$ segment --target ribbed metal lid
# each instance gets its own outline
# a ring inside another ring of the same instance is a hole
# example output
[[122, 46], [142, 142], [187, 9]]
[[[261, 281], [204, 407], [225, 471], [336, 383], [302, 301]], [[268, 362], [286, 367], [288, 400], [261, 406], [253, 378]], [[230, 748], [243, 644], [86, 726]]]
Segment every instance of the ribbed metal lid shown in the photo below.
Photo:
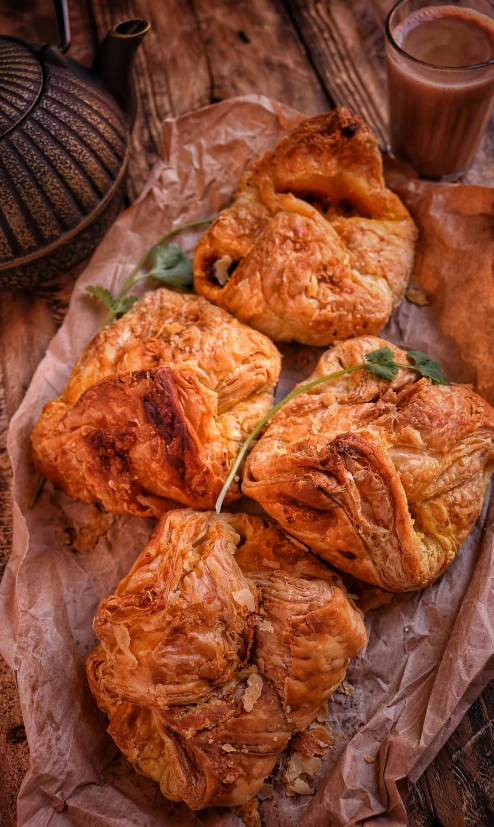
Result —
[[0, 39], [0, 138], [12, 129], [25, 117], [35, 104], [41, 92], [43, 81], [43, 70], [38, 60], [28, 48], [14, 41]]

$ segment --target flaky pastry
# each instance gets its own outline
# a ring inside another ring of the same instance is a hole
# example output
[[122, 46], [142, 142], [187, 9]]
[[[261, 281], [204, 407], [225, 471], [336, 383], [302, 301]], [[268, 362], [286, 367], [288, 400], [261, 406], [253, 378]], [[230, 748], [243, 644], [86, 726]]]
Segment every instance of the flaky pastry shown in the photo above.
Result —
[[[227, 475], [229, 466], [245, 436], [272, 404], [273, 392], [280, 370], [280, 356], [274, 345], [263, 335], [247, 327], [201, 297], [160, 289], [147, 293], [125, 316], [99, 332], [86, 348], [72, 372], [67, 385], [60, 398], [46, 404], [32, 435], [34, 460], [40, 472], [76, 499], [101, 503], [110, 512], [150, 517], [180, 503], [199, 508], [212, 507]], [[229, 501], [240, 495], [237, 482], [229, 488]]]
[[399, 198], [384, 186], [381, 155], [373, 131], [349, 109], [338, 108], [329, 113], [304, 121], [242, 177], [232, 205], [223, 210], [198, 243], [194, 263], [195, 290], [275, 341], [295, 341], [310, 345], [327, 345], [359, 334], [378, 334], [403, 297], [412, 266], [417, 231], [411, 217]]
[[344, 677], [349, 662], [367, 643], [362, 618], [328, 567], [269, 520], [242, 514], [221, 514], [177, 510], [161, 518], [150, 541], [114, 594], [101, 602], [93, 626], [101, 642], [87, 659], [87, 675], [98, 705], [110, 718], [109, 733], [137, 770], [158, 782], [164, 796], [175, 801], [185, 801], [194, 811], [211, 805], [238, 806], [256, 794], [292, 735], [311, 724], [321, 706]]
[[[494, 410], [467, 385], [436, 386], [412, 370], [401, 369], [391, 384], [363, 370], [321, 384], [293, 399], [274, 416], [245, 465], [243, 492], [254, 499], [288, 531], [337, 567], [363, 580], [394, 592], [419, 589], [436, 580], [451, 562], [479, 515], [494, 466]], [[392, 348], [397, 362], [407, 362], [405, 353], [387, 342], [370, 336], [342, 342], [323, 355], [314, 373], [307, 381], [363, 362], [365, 354], [386, 345]]]

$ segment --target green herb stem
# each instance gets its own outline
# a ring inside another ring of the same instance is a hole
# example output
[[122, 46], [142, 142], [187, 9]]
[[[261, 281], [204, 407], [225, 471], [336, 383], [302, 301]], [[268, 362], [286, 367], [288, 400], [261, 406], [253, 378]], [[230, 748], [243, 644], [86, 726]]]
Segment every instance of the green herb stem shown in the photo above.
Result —
[[368, 366], [362, 363], [321, 377], [299, 387], [292, 391], [268, 411], [251, 432], [242, 445], [226, 480], [217, 499], [215, 508], [217, 513], [220, 513], [226, 494], [235, 475], [250, 445], [268, 421], [287, 403], [302, 393], [329, 380], [366, 368]]
[[109, 322], [114, 318], [117, 310], [117, 306], [110, 308], [107, 314], [104, 318], [102, 323], [101, 324], [101, 328], [102, 328], [106, 327]]
[[141, 258], [131, 272], [124, 284], [122, 289], [116, 298], [112, 306], [109, 310], [102, 323], [101, 328], [105, 327], [119, 312], [123, 301], [131, 289], [140, 281], [144, 280], [149, 277], [147, 273], [138, 277], [139, 272], [143, 269], [154, 250], [164, 244], [171, 238], [185, 230], [194, 228], [212, 223], [215, 218], [208, 218], [185, 223], [174, 228], [163, 235]]

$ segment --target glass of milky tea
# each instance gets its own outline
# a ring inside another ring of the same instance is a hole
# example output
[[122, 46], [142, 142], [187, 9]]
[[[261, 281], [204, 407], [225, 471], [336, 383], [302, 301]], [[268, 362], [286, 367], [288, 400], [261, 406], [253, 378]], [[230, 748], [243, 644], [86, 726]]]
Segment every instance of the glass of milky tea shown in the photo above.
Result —
[[386, 56], [388, 77], [391, 150], [396, 157], [411, 163], [420, 175], [427, 178], [451, 180], [462, 174], [472, 162], [490, 114], [494, 98], [494, 3], [489, 0], [451, 0], [447, 2], [420, 0], [399, 0], [386, 19]]

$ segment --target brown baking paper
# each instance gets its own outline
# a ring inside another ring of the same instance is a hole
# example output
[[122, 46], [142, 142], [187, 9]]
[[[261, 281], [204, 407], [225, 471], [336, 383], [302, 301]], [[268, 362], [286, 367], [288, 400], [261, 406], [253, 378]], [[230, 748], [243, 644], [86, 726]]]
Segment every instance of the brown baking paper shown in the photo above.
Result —
[[[88, 284], [102, 284], [115, 291], [151, 244], [175, 224], [210, 216], [229, 200], [242, 169], [277, 141], [300, 116], [263, 97], [251, 96], [223, 102], [164, 124], [162, 153], [139, 200], [116, 221], [77, 283], [64, 324], [52, 342], [10, 427], [9, 448], [14, 474], [14, 549], [0, 592], [1, 652], [16, 672], [32, 763], [19, 795], [19, 825], [60, 827], [67, 825], [163, 827], [199, 825], [240, 826], [239, 817], [226, 808], [192, 813], [183, 805], [165, 801], [154, 782], [137, 774], [106, 733], [106, 719], [97, 709], [85, 680], [84, 659], [96, 642], [90, 625], [98, 603], [129, 569], [152, 530], [152, 521], [107, 516], [106, 531], [86, 554], [75, 551], [74, 540], [95, 507], [73, 501], [48, 483], [32, 511], [27, 508], [36, 480], [30, 454], [29, 436], [43, 403], [60, 393], [80, 352], [97, 330], [102, 317], [84, 291]], [[403, 797], [441, 747], [492, 674], [494, 581], [494, 506], [488, 502], [458, 557], [438, 583], [422, 592], [405, 596], [366, 615], [369, 644], [347, 673], [354, 694], [335, 693], [329, 703], [329, 724], [336, 741], [314, 779], [316, 795], [287, 797], [277, 769], [274, 797], [260, 805], [265, 827], [405, 824]], [[404, 180], [400, 185], [422, 229], [416, 277], [429, 295], [431, 305], [420, 307], [404, 301], [384, 334], [398, 345], [429, 352], [454, 380], [474, 379], [494, 402], [490, 323], [486, 226], [492, 219], [492, 192], [484, 188], [426, 184]], [[292, 345], [284, 347], [284, 369], [279, 395], [309, 373], [318, 355], [316, 350]], [[180, 236], [180, 244], [190, 252], [199, 233]]]

